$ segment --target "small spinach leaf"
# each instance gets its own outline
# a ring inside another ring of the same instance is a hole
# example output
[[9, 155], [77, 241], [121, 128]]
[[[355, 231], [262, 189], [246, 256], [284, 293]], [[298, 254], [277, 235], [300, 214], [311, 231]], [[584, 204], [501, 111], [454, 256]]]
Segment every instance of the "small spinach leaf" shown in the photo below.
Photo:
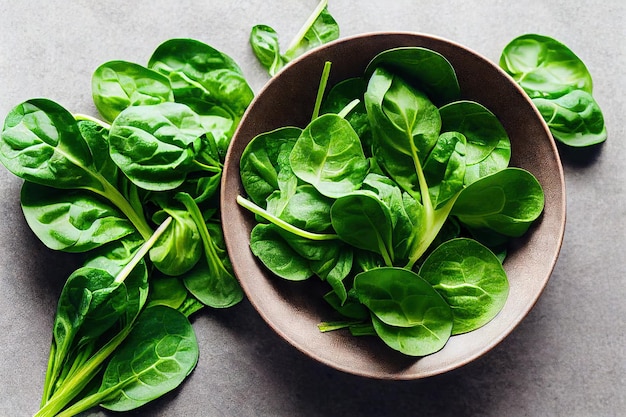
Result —
[[598, 104], [590, 94], [582, 90], [574, 90], [564, 95], [555, 99], [535, 98], [533, 102], [548, 125], [554, 138], [568, 146], [577, 147], [582, 147], [594, 145], [603, 142], [607, 139], [607, 131], [602, 112]]
[[456, 216], [460, 222], [474, 229], [485, 229], [494, 231], [507, 236], [518, 237], [524, 234], [530, 226], [542, 213], [544, 205], [544, 195], [542, 187], [536, 178], [528, 171], [518, 168], [506, 168], [506, 169], [482, 178], [466, 187], [459, 195], [452, 209], [451, 214]]
[[440, 294], [436, 292], [430, 284], [413, 272], [403, 268], [383, 267], [360, 273], [354, 278], [354, 289], [358, 298], [372, 313], [372, 323], [376, 332], [383, 341], [391, 347], [405, 354], [413, 356], [424, 356], [440, 350], [447, 342], [451, 334], [453, 323], [453, 316], [450, 308]]
[[132, 105], [158, 104], [167, 101], [175, 101], [169, 80], [166, 76], [138, 64], [119, 60], [105, 62], [95, 70], [92, 76], [92, 97], [96, 107], [105, 120], [112, 122], [121, 111]]
[[359, 137], [350, 124], [345, 119], [333, 114], [325, 114], [312, 121], [302, 132], [291, 152], [289, 158], [291, 168], [296, 176], [302, 180], [312, 185], [323, 195], [334, 198], [347, 194], [360, 188], [363, 181], [369, 170], [369, 164], [364, 154]]
[[452, 334], [458, 334], [468, 332], [481, 327], [495, 317], [505, 304], [508, 294], [509, 287], [506, 274], [498, 258], [487, 248], [474, 240], [465, 238], [459, 238], [445, 242], [435, 249], [426, 259], [420, 268], [419, 275], [431, 284], [436, 291], [440, 293], [452, 309], [454, 320]]
[[418, 89], [425, 92], [431, 100], [439, 106], [460, 99], [460, 89], [455, 70], [447, 59], [439, 53], [430, 49], [421, 47], [399, 47], [386, 50], [375, 56], [366, 67], [365, 76], [369, 77], [378, 67], [383, 67], [409, 81]]

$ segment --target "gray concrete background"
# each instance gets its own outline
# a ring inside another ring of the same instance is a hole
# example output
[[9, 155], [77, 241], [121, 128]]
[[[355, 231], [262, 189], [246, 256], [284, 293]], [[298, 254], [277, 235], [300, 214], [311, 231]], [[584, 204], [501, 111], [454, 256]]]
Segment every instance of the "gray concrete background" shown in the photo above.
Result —
[[[626, 214], [625, 125], [626, 10], [624, 1], [554, 0], [416, 1], [330, 0], [330, 10], [340, 24], [342, 36], [381, 30], [406, 30], [435, 34], [461, 43], [497, 62], [503, 47], [516, 36], [533, 32], [555, 37], [571, 47], [586, 63], [595, 81], [594, 95], [603, 109], [609, 131], [609, 141], [595, 151], [573, 152], [561, 148], [567, 186], [568, 220], [562, 252], [553, 275], [539, 302], [519, 327], [490, 353], [454, 372], [418, 381], [396, 382], [368, 380], [334, 371], [303, 356], [273, 333], [246, 301], [228, 311], [205, 311], [193, 321], [201, 346], [200, 365], [181, 388], [130, 416], [242, 416], [311, 417], [352, 416], [520, 417], [524, 416], [611, 417], [626, 416], [625, 364], [626, 234], [623, 226]], [[76, 112], [96, 114], [90, 96], [90, 74], [100, 64], [113, 58], [145, 63], [156, 45], [172, 37], [193, 37], [226, 52], [239, 63], [256, 92], [268, 81], [248, 46], [248, 33], [255, 23], [271, 24], [288, 43], [316, 4], [316, 0], [178, 1], [152, 0], [94, 2], [86, 0], [60, 2], [25, 0], [18, 1], [0, 0], [0, 114], [2, 118], [16, 104], [32, 97], [48, 97]], [[53, 313], [62, 283], [74, 266], [75, 257], [51, 252], [34, 238], [24, 221], [19, 206], [20, 181], [1, 168], [0, 179], [0, 417], [31, 416], [37, 409], [47, 359]], [[112, 416], [104, 411], [92, 411], [86, 416]]]

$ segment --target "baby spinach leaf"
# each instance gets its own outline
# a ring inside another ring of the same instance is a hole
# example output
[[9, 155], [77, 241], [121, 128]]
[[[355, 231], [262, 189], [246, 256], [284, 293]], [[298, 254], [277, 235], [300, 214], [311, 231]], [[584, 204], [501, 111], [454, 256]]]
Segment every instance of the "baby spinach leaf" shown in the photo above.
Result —
[[152, 230], [145, 220], [107, 179], [105, 171], [101, 172], [102, 165], [95, 163], [89, 143], [81, 133], [78, 123], [68, 111], [56, 103], [46, 99], [33, 99], [16, 106], [9, 114], [6, 119], [0, 142], [0, 161], [14, 174], [28, 181], [57, 188], [68, 189], [85, 189], [105, 197], [123, 212], [146, 240], [152, 234]]
[[544, 203], [544, 195], [542, 187], [536, 178], [529, 172], [523, 169], [510, 167], [480, 179], [466, 187], [459, 195], [453, 208], [451, 214], [456, 216], [460, 222], [474, 229], [484, 229], [491, 230], [507, 236], [517, 237], [523, 235], [543, 211]]
[[607, 139], [607, 132], [602, 112], [598, 104], [590, 94], [582, 90], [574, 90], [564, 95], [555, 99], [535, 98], [533, 102], [548, 125], [555, 139], [569, 146], [576, 147], [582, 147], [594, 145], [603, 142]]
[[439, 136], [439, 139], [425, 161], [423, 168], [424, 175], [429, 188], [430, 199], [435, 210], [441, 207], [446, 203], [453, 198], [463, 189], [466, 171], [466, 139], [463, 134], [456, 132], [445, 132]]
[[188, 211], [174, 207], [170, 205], [164, 205], [161, 210], [153, 215], [153, 220], [158, 224], [168, 217], [173, 219], [172, 224], [161, 236], [149, 252], [150, 259], [156, 268], [164, 274], [172, 276], [178, 276], [187, 272], [193, 268], [201, 257], [203, 252], [202, 243], [198, 229], [192, 217]]
[[150, 58], [147, 67], [169, 77], [176, 102], [186, 102], [189, 98], [198, 99], [221, 107], [230, 114], [236, 124], [255, 95], [245, 79], [241, 70], [234, 60], [227, 55], [202, 42], [192, 39], [171, 39], [159, 45]]
[[365, 96], [365, 103], [376, 141], [378, 141], [381, 147], [388, 147], [405, 155], [416, 161], [424, 161], [431, 149], [437, 141], [441, 127], [441, 120], [438, 109], [432, 103], [425, 94], [409, 85], [404, 79], [378, 66], [370, 78]]
[[279, 184], [279, 172], [288, 169], [288, 177], [293, 177], [289, 161], [289, 155], [302, 131], [302, 129], [294, 127], [284, 127], [256, 136], [245, 148], [240, 159], [240, 175], [244, 189], [251, 200], [255, 203], [265, 208], [267, 198], [275, 191], [282, 188]]
[[109, 142], [112, 159], [133, 182], [142, 188], [154, 191], [170, 190], [179, 186], [183, 183], [188, 172], [194, 168], [193, 161], [202, 145], [201, 136], [205, 133], [198, 116], [187, 105], [165, 102], [160, 104], [145, 106], [132, 106], [123, 111], [115, 120], [111, 127]]
[[362, 142], [364, 151], [366, 156], [371, 155], [372, 135], [364, 102], [364, 94], [367, 87], [367, 83], [363, 77], [356, 77], [341, 81], [333, 86], [324, 97], [321, 108], [321, 114], [331, 113], [338, 114], [344, 110], [347, 106], [355, 100], [359, 100], [357, 106], [352, 109], [344, 118], [350, 123]]
[[175, 309], [179, 309], [187, 298], [188, 296], [188, 291], [180, 278], [162, 275], [157, 276], [153, 276], [150, 281], [150, 290], [146, 304], [146, 308], [157, 305], [163, 305]]
[[104, 373], [101, 387], [96, 395], [102, 407], [115, 411], [128, 411], [139, 407], [169, 392], [179, 386], [195, 367], [199, 356], [199, 348], [192, 326], [183, 314], [167, 306], [155, 306], [146, 309], [141, 313], [128, 337], [112, 357]]
[[[295, 188], [292, 193], [286, 192], [275, 192], [268, 199], [268, 211], [276, 215], [280, 218], [296, 227], [313, 232], [325, 232], [331, 227], [330, 209], [333, 200], [321, 195], [312, 185], [304, 184]], [[281, 198], [284, 194], [285, 198]]]
[[383, 267], [360, 273], [354, 278], [354, 289], [358, 298], [372, 313], [372, 323], [376, 332], [383, 341], [391, 347], [405, 354], [413, 356], [424, 356], [438, 351], [445, 345], [451, 334], [453, 319], [451, 309], [441, 295], [436, 292], [431, 285], [412, 271], [402, 268]]
[[138, 64], [120, 60], [105, 62], [95, 70], [92, 76], [92, 97], [96, 107], [105, 120], [112, 122], [121, 111], [132, 105], [140, 105], [157, 104], [167, 101], [175, 101], [169, 80], [166, 76]]
[[184, 278], [184, 282], [188, 290], [202, 302], [210, 307], [219, 308], [227, 308], [240, 302], [243, 298], [243, 292], [233, 272], [232, 267], [224, 246], [221, 225], [209, 226], [205, 221], [201, 211], [191, 196], [184, 193], [178, 193], [175, 198], [183, 204], [196, 225], [203, 245], [204, 255], [196, 265]]
[[276, 275], [281, 278], [293, 281], [300, 281], [308, 279], [314, 275], [310, 265], [309, 261], [296, 252], [283, 238], [275, 225], [259, 223], [252, 229], [250, 239], [250, 247], [253, 254], [271, 271]]
[[110, 126], [104, 126], [96, 121], [90, 120], [81, 120], [77, 118], [77, 123], [79, 130], [91, 152], [94, 157], [93, 161], [95, 170], [102, 175], [106, 180], [112, 184], [116, 184], [119, 177], [119, 169], [110, 157], [108, 139]]
[[591, 146], [606, 141], [607, 134], [603, 116], [599, 106], [592, 96], [592, 81], [590, 73], [581, 59], [564, 44], [550, 37], [534, 34], [527, 34], [514, 39], [504, 48], [499, 62], [501, 67], [510, 74], [531, 98], [543, 117], [555, 139], [568, 146], [579, 147]]
[[278, 34], [273, 28], [267, 25], [260, 24], [253, 26], [249, 38], [249, 42], [252, 48], [254, 54], [257, 58], [259, 62], [268, 72], [270, 76], [275, 75], [285, 64], [284, 58], [281, 55]]
[[0, 159], [7, 169], [17, 176], [29, 181], [60, 188], [101, 188], [101, 184], [91, 173], [94, 169], [94, 161], [88, 145], [81, 134], [77, 123], [72, 114], [55, 102], [45, 99], [31, 99], [17, 106], [7, 115], [1, 137], [0, 148]]
[[362, 182], [369, 170], [369, 164], [363, 152], [360, 140], [350, 123], [335, 114], [325, 114], [313, 120], [302, 132], [291, 152], [289, 158], [291, 168], [296, 176], [302, 180], [314, 186], [321, 194], [332, 198], [336, 198], [349, 193], [360, 188]]
[[459, 238], [445, 242], [435, 249], [426, 259], [420, 268], [419, 275], [431, 284], [436, 291], [440, 293], [452, 309], [454, 320], [452, 334], [458, 334], [468, 332], [481, 327], [495, 317], [505, 304], [509, 288], [507, 276], [499, 259], [486, 247], [472, 239]]
[[392, 265], [394, 258], [392, 238], [393, 232], [390, 210], [374, 193], [365, 191], [357, 191], [337, 199], [331, 208], [332, 225], [338, 236], [345, 242], [357, 248], [368, 250], [382, 255], [387, 265]]
[[464, 135], [466, 139], [465, 156], [466, 173], [464, 183], [469, 184], [481, 177], [498, 171], [507, 167], [509, 163], [511, 153], [509, 137], [505, 129], [495, 115], [481, 104], [471, 101], [457, 101], [439, 108], [442, 122], [442, 132], [458, 132]]
[[339, 26], [327, 8], [328, 0], [321, 0], [316, 8], [309, 17], [293, 40], [283, 55], [280, 51], [280, 45], [277, 32], [272, 27], [265, 25], [255, 25], [252, 29], [249, 39], [250, 44], [255, 55], [263, 67], [268, 70], [269, 75], [273, 76], [289, 62], [311, 49], [339, 38]]
[[506, 45], [500, 57], [499, 64], [524, 90], [532, 98], [554, 98], [559, 97], [575, 89], [579, 89], [592, 94], [592, 80], [589, 72], [583, 61], [564, 44], [550, 37], [534, 34], [526, 34], [516, 38]]
[[38, 238], [49, 248], [68, 252], [85, 252], [128, 235], [135, 232], [135, 228], [128, 219], [106, 201], [99, 198], [94, 194], [83, 190], [62, 190], [24, 181], [21, 192], [21, 207], [28, 225]]
[[386, 50], [375, 56], [366, 67], [365, 76], [370, 77], [377, 67], [382, 67], [407, 80], [418, 89], [424, 92], [435, 103], [439, 106], [460, 99], [460, 89], [455, 70], [447, 59], [439, 53], [430, 49], [421, 47], [399, 47]]

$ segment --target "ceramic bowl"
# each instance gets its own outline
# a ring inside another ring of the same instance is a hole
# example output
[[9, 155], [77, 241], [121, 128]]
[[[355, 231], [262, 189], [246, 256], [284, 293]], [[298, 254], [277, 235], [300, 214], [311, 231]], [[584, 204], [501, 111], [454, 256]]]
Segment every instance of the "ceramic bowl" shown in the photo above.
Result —
[[[565, 224], [565, 197], [563, 172], [556, 146], [547, 127], [523, 91], [496, 65], [477, 53], [457, 43], [425, 34], [384, 32], [365, 34], [341, 39], [318, 48], [292, 62], [266, 84], [253, 101], [242, 119], [227, 155], [222, 180], [221, 209], [226, 244], [235, 272], [250, 302], [270, 327], [289, 343], [311, 358], [341, 371], [372, 378], [405, 380], [422, 378], [453, 370], [483, 355], [504, 339], [524, 319], [541, 295], [553, 270], [561, 247]], [[514, 242], [504, 264], [510, 283], [510, 292], [505, 306], [496, 317], [483, 327], [465, 334], [452, 336], [441, 351], [421, 358], [408, 357], [392, 350], [375, 337], [355, 337], [344, 331], [320, 333], [317, 324], [333, 317], [331, 310], [320, 297], [327, 289], [318, 278], [298, 283], [285, 281], [273, 275], [254, 257], [249, 248], [249, 236], [255, 220], [252, 214], [237, 204], [236, 197], [244, 194], [239, 174], [239, 161], [244, 148], [258, 134], [288, 125], [304, 127], [310, 119], [323, 66], [326, 61], [333, 62], [328, 86], [347, 78], [361, 75], [368, 62], [379, 52], [399, 46], [419, 46], [429, 48], [445, 56], [456, 70], [463, 97], [483, 104], [497, 116], [509, 134], [512, 147], [511, 165], [527, 169], [538, 178], [545, 191], [545, 210], [541, 217], [524, 237]]]

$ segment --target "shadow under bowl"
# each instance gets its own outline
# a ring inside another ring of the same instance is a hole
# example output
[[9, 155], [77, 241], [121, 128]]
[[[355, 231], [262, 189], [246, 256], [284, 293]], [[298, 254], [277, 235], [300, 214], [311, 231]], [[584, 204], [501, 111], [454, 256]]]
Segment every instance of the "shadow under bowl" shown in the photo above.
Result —
[[[226, 245], [234, 270], [250, 302], [270, 327], [289, 343], [313, 359], [344, 372], [371, 378], [405, 380], [422, 378], [453, 370], [483, 355], [505, 338], [524, 318], [536, 303], [547, 283], [555, 265], [562, 243], [565, 226], [565, 190], [563, 172], [556, 145], [546, 125], [530, 100], [514, 81], [497, 66], [482, 56], [457, 43], [425, 34], [398, 32], [382, 32], [359, 35], [338, 40], [318, 48], [296, 59], [270, 80], [254, 99], [241, 121], [227, 154], [223, 174], [221, 193], [221, 213]], [[510, 284], [510, 292], [505, 305], [498, 315], [486, 325], [469, 333], [452, 336], [442, 350], [421, 358], [408, 357], [392, 350], [375, 337], [352, 337], [348, 331], [319, 332], [317, 324], [333, 317], [332, 311], [321, 297], [328, 289], [318, 278], [302, 282], [287, 282], [273, 275], [252, 254], [249, 247], [250, 231], [256, 223], [253, 215], [235, 202], [238, 195], [245, 195], [240, 178], [240, 158], [245, 147], [256, 135], [284, 126], [305, 127], [310, 120], [324, 63], [329, 60], [332, 64], [328, 86], [350, 77], [361, 76], [369, 61], [379, 52], [399, 46], [419, 46], [437, 51], [448, 59], [456, 71], [463, 98], [477, 101], [491, 110], [499, 119], [509, 134], [512, 148], [511, 166], [524, 168], [535, 175], [545, 191], [545, 208], [543, 214], [524, 237], [513, 242], [504, 265]]]

